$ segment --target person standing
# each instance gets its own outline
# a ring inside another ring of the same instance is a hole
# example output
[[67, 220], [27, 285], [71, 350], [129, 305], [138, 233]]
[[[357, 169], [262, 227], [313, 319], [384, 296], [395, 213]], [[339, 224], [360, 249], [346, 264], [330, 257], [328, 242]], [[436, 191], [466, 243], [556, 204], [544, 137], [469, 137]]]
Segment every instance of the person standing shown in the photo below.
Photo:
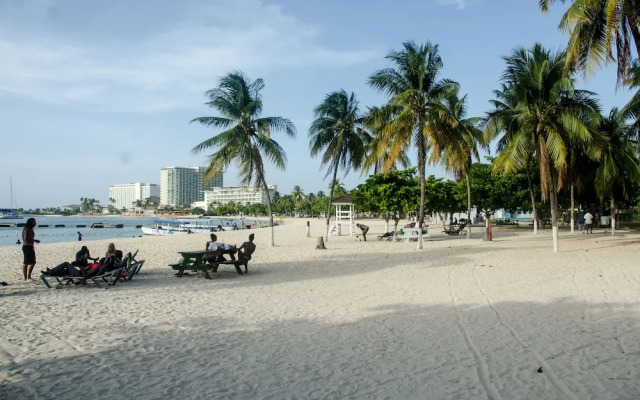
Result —
[[593, 233], [593, 215], [587, 210], [584, 216], [584, 220], [586, 227], [587, 234], [591, 233], [592, 235]]
[[83, 234], [82, 236], [81, 232], [78, 231], [77, 233], [78, 235], [78, 241], [82, 241]]
[[363, 240], [366, 241], [366, 233], [368, 232], [369, 228], [369, 227], [363, 224], [361, 224], [357, 223], [356, 225], [362, 232]]
[[34, 243], [40, 243], [40, 241], [35, 239], [34, 227], [36, 226], [36, 222], [35, 218], [29, 218], [26, 223], [22, 233], [22, 238], [23, 244], [22, 249], [24, 258], [23, 263], [23, 273], [25, 282], [29, 282], [33, 281], [31, 275], [36, 263], [36, 258], [34, 246]]
[[585, 218], [584, 217], [585, 214], [583, 210], [581, 208], [578, 212], [577, 216], [578, 228], [580, 230], [581, 234], [584, 233]]

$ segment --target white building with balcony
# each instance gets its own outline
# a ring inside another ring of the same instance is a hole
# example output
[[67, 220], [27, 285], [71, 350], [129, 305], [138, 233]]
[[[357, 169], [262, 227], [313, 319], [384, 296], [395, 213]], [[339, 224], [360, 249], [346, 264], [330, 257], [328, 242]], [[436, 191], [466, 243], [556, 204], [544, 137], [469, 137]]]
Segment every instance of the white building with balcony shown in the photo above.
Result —
[[[205, 209], [207, 208], [209, 204], [221, 204], [235, 203], [240, 205], [261, 204], [267, 204], [267, 196], [273, 197], [276, 190], [276, 185], [268, 185], [268, 190], [264, 190], [257, 186], [222, 187], [215, 187], [211, 190], [204, 191], [204, 203], [207, 207], [202, 207]], [[202, 203], [197, 203], [198, 206], [202, 206]]]
[[153, 196], [158, 197], [160, 196], [160, 186], [156, 184], [144, 183], [131, 183], [129, 184], [122, 184], [114, 185], [109, 187], [109, 199], [114, 199], [115, 202], [109, 204], [120, 210], [125, 209], [129, 210], [134, 208], [133, 203], [138, 200], [143, 201], [148, 198]]

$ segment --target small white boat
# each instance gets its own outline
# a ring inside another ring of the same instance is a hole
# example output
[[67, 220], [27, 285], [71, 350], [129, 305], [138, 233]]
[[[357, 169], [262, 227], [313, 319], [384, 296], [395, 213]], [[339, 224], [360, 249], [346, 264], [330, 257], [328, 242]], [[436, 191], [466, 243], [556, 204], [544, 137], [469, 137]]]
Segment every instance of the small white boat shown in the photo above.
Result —
[[21, 219], [25, 218], [21, 215], [19, 213], [17, 210], [9, 209], [0, 209], [0, 219]]
[[[23, 219], [24, 217], [18, 213], [20, 212], [14, 208], [9, 209], [0, 209], [0, 219]], [[11, 176], [10, 179], [10, 207], [17, 207], [14, 197]]]
[[182, 234], [186, 234], [190, 233], [189, 231], [180, 229], [169, 228], [165, 228], [161, 226], [156, 226], [154, 227], [142, 227], [141, 229], [143, 234], [146, 235], [163, 236], [167, 235]]

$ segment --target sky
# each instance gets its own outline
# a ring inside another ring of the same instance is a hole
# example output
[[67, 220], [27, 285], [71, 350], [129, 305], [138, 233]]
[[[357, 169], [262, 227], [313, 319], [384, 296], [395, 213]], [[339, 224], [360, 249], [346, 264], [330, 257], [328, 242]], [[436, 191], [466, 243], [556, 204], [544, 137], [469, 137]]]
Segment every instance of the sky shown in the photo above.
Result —
[[[556, 28], [567, 4], [558, 3], [549, 14], [540, 13], [537, 0], [304, 0], [109, 0], [0, 0], [0, 208], [10, 207], [10, 179], [17, 206], [27, 209], [78, 204], [81, 197], [95, 198], [108, 205], [108, 186], [136, 182], [159, 183], [163, 167], [206, 165], [208, 152], [193, 154], [191, 148], [220, 131], [189, 123], [195, 117], [219, 115], [205, 104], [205, 91], [215, 87], [220, 77], [238, 69], [252, 79], [263, 78], [263, 115], [289, 118], [297, 127], [296, 139], [277, 132], [273, 136], [283, 147], [289, 160], [284, 172], [267, 164], [266, 179], [285, 195], [297, 184], [307, 193], [328, 190], [329, 180], [319, 158], [310, 158], [308, 132], [314, 109], [330, 92], [342, 89], [356, 94], [361, 109], [384, 104], [387, 98], [367, 85], [370, 74], [392, 65], [384, 58], [390, 50], [400, 50], [404, 41], [437, 43], [444, 65], [440, 77], [459, 81], [462, 94], [468, 94], [468, 116], [484, 116], [505, 66], [503, 58], [519, 47], [529, 48], [537, 41], [553, 51], [565, 48], [568, 36]], [[603, 110], [622, 106], [632, 97], [628, 91], [615, 88], [615, 69], [610, 65], [585, 81], [580, 77], [577, 87], [598, 92]], [[348, 190], [367, 180], [358, 170], [346, 175], [341, 171], [338, 177]], [[225, 186], [239, 185], [237, 169], [233, 165], [224, 173]], [[441, 167], [428, 167], [427, 173], [446, 177]]]

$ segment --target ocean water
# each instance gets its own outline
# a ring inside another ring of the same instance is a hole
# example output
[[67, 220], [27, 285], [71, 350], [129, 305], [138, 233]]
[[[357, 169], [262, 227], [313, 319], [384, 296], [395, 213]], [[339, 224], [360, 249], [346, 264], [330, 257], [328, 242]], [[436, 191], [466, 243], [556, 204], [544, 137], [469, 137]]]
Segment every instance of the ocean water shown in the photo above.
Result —
[[[82, 241], [85, 241], [137, 237], [142, 236], [142, 230], [137, 226], [153, 226], [153, 221], [160, 218], [148, 217], [143, 218], [131, 217], [98, 217], [56, 216], [32, 216], [36, 219], [35, 238], [44, 243], [52, 243], [78, 241], [78, 232], [83, 233]], [[0, 220], [0, 225], [10, 224], [10, 227], [0, 227], [0, 246], [18, 246], [17, 240], [21, 241], [22, 227], [17, 227], [16, 223], [25, 223], [30, 216], [20, 220]], [[240, 226], [241, 220], [228, 218], [222, 219], [211, 218], [211, 223], [223, 225], [227, 224]], [[100, 223], [113, 225], [122, 224], [123, 228], [89, 228], [93, 223]], [[253, 224], [254, 219], [245, 219], [244, 224]], [[203, 220], [194, 219], [193, 222]], [[85, 227], [78, 227], [78, 225], [85, 225]], [[47, 228], [41, 225], [48, 225]], [[260, 220], [256, 220], [259, 224]]]

